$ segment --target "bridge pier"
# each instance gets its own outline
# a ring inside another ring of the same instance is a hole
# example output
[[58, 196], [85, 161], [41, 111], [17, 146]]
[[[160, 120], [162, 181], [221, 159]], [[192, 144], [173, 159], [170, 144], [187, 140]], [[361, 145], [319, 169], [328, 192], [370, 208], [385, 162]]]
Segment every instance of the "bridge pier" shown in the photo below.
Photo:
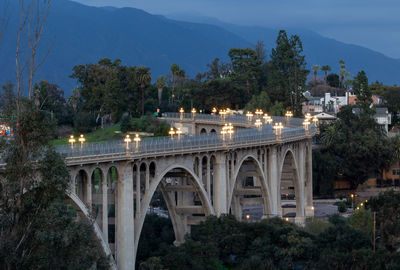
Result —
[[223, 214], [228, 214], [227, 197], [227, 176], [226, 159], [226, 155], [223, 153], [218, 153], [216, 157], [216, 161], [215, 165], [214, 172], [216, 176], [214, 179], [214, 206], [215, 212], [217, 216], [221, 216]]

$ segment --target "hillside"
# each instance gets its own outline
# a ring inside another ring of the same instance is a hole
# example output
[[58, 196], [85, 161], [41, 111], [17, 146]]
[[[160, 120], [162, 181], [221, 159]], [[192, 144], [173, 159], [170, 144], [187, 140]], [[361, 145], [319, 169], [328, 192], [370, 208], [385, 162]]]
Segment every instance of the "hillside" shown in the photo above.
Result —
[[[192, 77], [199, 72], [205, 72], [207, 64], [217, 57], [226, 60], [229, 49], [233, 47], [249, 47], [259, 39], [264, 40], [269, 51], [274, 44], [278, 30], [261, 27], [249, 27], [224, 24], [217, 21], [203, 23], [187, 22], [170, 19], [157, 15], [152, 15], [141, 10], [132, 8], [100, 8], [90, 7], [66, 0], [54, 0], [51, 9], [47, 24], [46, 32], [40, 45], [39, 55], [44, 55], [50, 47], [51, 51], [46, 61], [37, 72], [36, 81], [45, 80], [59, 84], [68, 95], [76, 85], [75, 81], [69, 78], [72, 71], [73, 66], [80, 64], [93, 63], [104, 57], [113, 59], [120, 58], [127, 65], [145, 65], [151, 67], [154, 80], [160, 75], [169, 74], [169, 68], [172, 63], [176, 62]], [[319, 35], [309, 31], [293, 29], [289, 31], [299, 34], [304, 44], [308, 64], [327, 64], [336, 69], [339, 58], [345, 60], [350, 72], [354, 74], [361, 69], [365, 69], [371, 81], [379, 80], [389, 84], [400, 83], [400, 61], [359, 46], [345, 44]], [[11, 1], [11, 6], [9, 10], [9, 24], [3, 42], [0, 46], [0, 83], [15, 79], [15, 51], [17, 20], [16, 11], [16, 1]]]

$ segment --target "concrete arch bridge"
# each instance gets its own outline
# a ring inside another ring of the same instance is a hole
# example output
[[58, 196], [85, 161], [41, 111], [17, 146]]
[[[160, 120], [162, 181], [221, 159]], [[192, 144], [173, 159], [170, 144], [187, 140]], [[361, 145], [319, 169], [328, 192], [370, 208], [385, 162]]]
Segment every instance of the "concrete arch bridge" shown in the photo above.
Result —
[[[164, 198], [175, 232], [176, 244], [184, 241], [185, 234], [190, 233], [191, 226], [198, 224], [209, 215], [218, 215], [231, 213], [239, 219], [255, 220], [277, 216], [283, 217], [302, 225], [306, 217], [313, 216], [312, 197], [312, 137], [316, 132], [314, 125], [302, 127], [302, 119], [273, 118], [285, 124], [285, 129], [275, 132], [269, 124], [254, 128], [255, 119], [240, 115], [221, 118], [215, 115], [200, 115], [167, 113], [162, 117], [173, 125], [181, 128], [186, 134], [172, 137], [147, 138], [137, 143], [111, 142], [86, 144], [72, 148], [68, 146], [58, 147], [57, 151], [64, 155], [71, 176], [69, 196], [75, 208], [84, 216], [90, 213], [89, 209], [94, 209], [96, 221], [95, 230], [107, 254], [112, 254], [115, 260], [113, 267], [120, 269], [134, 269], [138, 245], [145, 217], [150, 208], [155, 194]], [[233, 134], [219, 135], [226, 122], [231, 122], [235, 129]]]

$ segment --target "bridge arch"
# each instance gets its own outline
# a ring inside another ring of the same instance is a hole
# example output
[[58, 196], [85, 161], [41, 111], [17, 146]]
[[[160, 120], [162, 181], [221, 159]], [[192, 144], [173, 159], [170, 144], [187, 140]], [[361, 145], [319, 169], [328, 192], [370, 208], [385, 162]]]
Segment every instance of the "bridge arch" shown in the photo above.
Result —
[[[67, 192], [66, 195], [71, 205], [81, 218], [84, 218], [89, 220], [90, 221], [90, 212], [86, 206], [75, 193], [71, 192]], [[96, 222], [90, 222], [91, 223], [94, 230], [96, 236], [100, 242], [102, 248], [105, 253], [106, 256], [109, 257], [109, 264], [110, 262], [111, 269], [116, 270], [117, 268], [116, 263], [112, 256], [112, 252], [108, 244], [106, 239], [104, 239], [102, 232], [102, 231]]]
[[282, 217], [294, 221], [296, 218], [305, 216], [302, 212], [302, 198], [300, 190], [301, 188], [299, 169], [299, 165], [294, 150], [291, 148], [287, 148], [283, 153], [279, 166], [278, 191], [279, 191], [278, 198], [278, 206], [280, 210]]
[[[232, 208], [232, 203], [236, 204], [238, 203], [235, 199], [235, 190], [238, 184], [238, 177], [241, 170], [243, 166], [246, 161], [250, 161], [253, 165], [256, 171], [259, 180], [261, 192], [262, 204], [263, 214], [263, 218], [271, 214], [271, 207], [272, 203], [271, 198], [272, 200], [271, 192], [266, 182], [266, 177], [262, 169], [262, 166], [256, 156], [252, 154], [248, 154], [243, 157], [240, 161], [237, 161], [237, 155], [235, 152], [233, 155], [234, 160], [235, 168], [233, 176], [233, 181], [229, 189], [229, 195], [230, 193], [228, 204], [229, 208]], [[240, 213], [235, 213], [236, 217], [240, 220], [242, 216], [236, 216]]]
[[141, 214], [136, 216], [135, 225], [135, 258], [136, 258], [138, 243], [139, 245], [140, 236], [143, 226], [147, 210], [148, 210], [151, 200], [158, 187], [160, 187], [162, 193], [167, 205], [168, 211], [170, 215], [174, 230], [177, 243], [184, 240], [183, 235], [179, 234], [177, 229], [181, 227], [181, 222], [179, 219], [179, 214], [176, 213], [173, 199], [166, 194], [166, 189], [161, 182], [165, 177], [168, 173], [176, 169], [182, 170], [190, 175], [192, 183], [194, 187], [200, 198], [204, 212], [206, 216], [215, 214], [214, 210], [200, 179], [193, 169], [181, 164], [175, 164], [167, 167], [160, 172], [151, 184], [148, 191], [144, 195], [140, 211]]

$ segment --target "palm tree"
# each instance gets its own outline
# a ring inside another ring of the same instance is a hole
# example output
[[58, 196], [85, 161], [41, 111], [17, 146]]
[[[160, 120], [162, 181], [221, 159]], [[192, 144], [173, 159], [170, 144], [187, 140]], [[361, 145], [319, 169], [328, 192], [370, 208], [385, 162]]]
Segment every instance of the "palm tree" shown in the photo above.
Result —
[[347, 71], [346, 70], [346, 66], [344, 60], [339, 60], [340, 68], [340, 73], [339, 71], [340, 77], [340, 87], [343, 88], [344, 88], [344, 78]]
[[327, 84], [327, 76], [329, 71], [331, 71], [331, 67], [329, 65], [326, 65], [322, 66], [321, 70], [324, 71], [324, 76], [325, 84]]
[[172, 98], [172, 102], [173, 104], [174, 96], [175, 84], [177, 75], [179, 74], [180, 68], [175, 62], [174, 64], [172, 64], [170, 68], [172, 75], [173, 79], [172, 86], [172, 92], [171, 94]]
[[320, 66], [318, 65], [314, 65], [313, 64], [312, 69], [314, 72], [314, 79], [313, 77], [314, 86], [316, 84], [317, 74], [320, 69]]
[[324, 146], [328, 148], [333, 145], [334, 140], [336, 136], [336, 126], [334, 125], [329, 125], [321, 135], [321, 140]]
[[145, 86], [149, 84], [151, 81], [151, 77], [150, 68], [141, 66], [137, 71], [136, 82], [141, 85], [142, 99], [142, 115], [144, 115], [144, 101], [145, 103], [144, 94]]
[[349, 72], [346, 72], [344, 76], [345, 76], [345, 80], [346, 90], [350, 89], [349, 88], [349, 84], [350, 85], [352, 84], [351, 75]]
[[159, 106], [161, 105], [162, 97], [162, 92], [166, 82], [164, 77], [162, 76], [160, 76], [157, 80], [155, 84], [158, 90], [158, 96]]

